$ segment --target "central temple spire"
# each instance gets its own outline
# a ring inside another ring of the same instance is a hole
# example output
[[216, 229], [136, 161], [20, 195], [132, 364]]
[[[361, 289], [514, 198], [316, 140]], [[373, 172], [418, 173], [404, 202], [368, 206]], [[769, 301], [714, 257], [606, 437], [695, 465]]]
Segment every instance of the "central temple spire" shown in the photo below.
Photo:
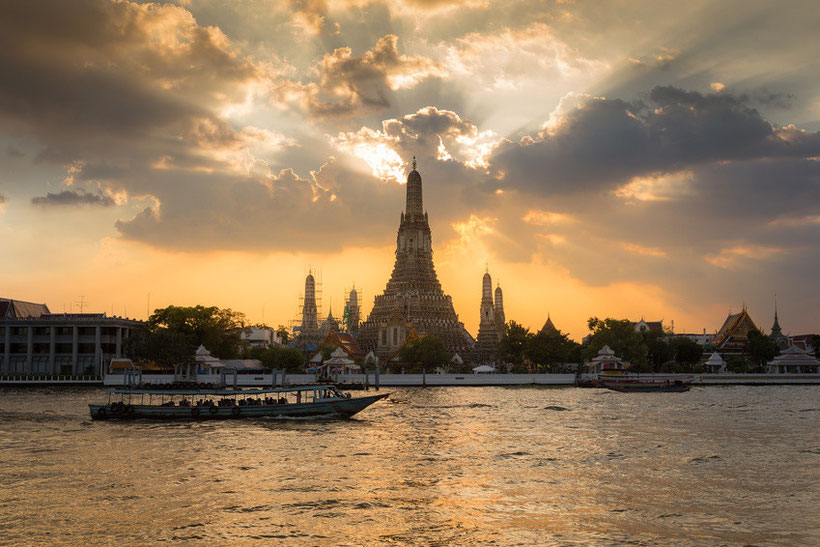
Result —
[[467, 356], [472, 350], [474, 341], [456, 314], [450, 297], [445, 294], [437, 278], [433, 261], [431, 232], [427, 216], [423, 210], [422, 193], [422, 179], [416, 168], [415, 156], [412, 163], [413, 169], [407, 176], [406, 209], [401, 218], [396, 238], [395, 262], [392, 274], [383, 293], [375, 297], [373, 307], [367, 320], [361, 325], [357, 341], [364, 350], [373, 350], [380, 359], [387, 358], [398, 350], [409, 336], [435, 335], [442, 340], [448, 352], [457, 352]]
[[412, 164], [413, 169], [408, 175], [407, 179], [405, 216], [409, 219], [422, 217], [424, 213], [423, 209], [422, 190], [422, 180], [420, 175], [416, 169], [416, 160], [414, 155]]

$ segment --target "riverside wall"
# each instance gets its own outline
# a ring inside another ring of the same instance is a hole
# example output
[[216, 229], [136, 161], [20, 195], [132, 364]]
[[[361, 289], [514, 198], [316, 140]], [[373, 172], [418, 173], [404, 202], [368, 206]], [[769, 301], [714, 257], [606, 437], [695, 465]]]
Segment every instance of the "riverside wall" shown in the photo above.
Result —
[[[378, 383], [382, 387], [463, 386], [518, 386], [535, 385], [572, 386], [576, 384], [576, 376], [572, 374], [379, 374]], [[85, 376], [62, 377], [45, 375], [36, 376], [0, 375], [0, 385], [103, 385], [107, 387], [119, 387], [138, 383], [152, 385], [171, 384], [180, 379], [172, 375], [151, 374], [137, 375], [110, 374], [104, 378]], [[703, 374], [694, 376], [682, 374], [642, 374], [640, 378], [693, 380], [694, 385], [820, 385], [820, 374]], [[225, 377], [218, 375], [197, 375], [197, 381], [201, 384], [223, 384], [247, 387], [262, 387], [315, 384], [318, 380], [316, 374], [286, 374], [280, 373], [241, 374]], [[377, 382], [376, 375], [372, 372], [368, 374], [345, 374], [333, 376], [332, 381], [341, 385], [375, 386]], [[587, 382], [593, 379], [590, 375], [582, 375], [581, 380]]]

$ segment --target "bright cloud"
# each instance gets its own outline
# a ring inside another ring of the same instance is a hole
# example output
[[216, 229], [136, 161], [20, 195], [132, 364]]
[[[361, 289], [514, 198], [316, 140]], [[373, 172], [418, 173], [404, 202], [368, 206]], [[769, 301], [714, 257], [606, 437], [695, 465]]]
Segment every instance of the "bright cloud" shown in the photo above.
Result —
[[430, 107], [425, 107], [412, 114], [396, 119], [383, 120], [381, 131], [364, 127], [355, 132], [340, 133], [331, 140], [336, 147], [364, 159], [372, 169], [374, 176], [388, 180], [403, 181], [402, 168], [408, 163], [407, 158], [414, 155], [430, 157], [442, 160], [452, 160], [472, 169], [487, 168], [489, 156], [500, 141], [499, 137], [489, 130], [482, 131], [471, 121], [463, 119], [453, 112]]

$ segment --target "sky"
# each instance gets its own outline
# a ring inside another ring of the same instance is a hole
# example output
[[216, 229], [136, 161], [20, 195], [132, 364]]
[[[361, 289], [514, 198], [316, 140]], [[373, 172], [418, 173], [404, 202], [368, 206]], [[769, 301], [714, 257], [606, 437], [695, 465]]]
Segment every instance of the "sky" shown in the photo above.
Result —
[[506, 316], [537, 331], [549, 315], [558, 328], [580, 340], [590, 316], [661, 320], [679, 332], [713, 332], [744, 304], [760, 327], [770, 329], [776, 300], [784, 333], [820, 332], [820, 57], [820, 11], [813, 0], [776, 3], [752, 0], [665, 2], [648, 1], [342, 0], [192, 0], [163, 3], [97, 0], [19, 2], [2, 1], [0, 41], [0, 296], [47, 303], [54, 312], [99, 311], [143, 319], [155, 306], [204, 304], [240, 310], [252, 321], [285, 326], [296, 317], [306, 272], [316, 271], [322, 282], [322, 309], [339, 317], [346, 292], [356, 284], [367, 313], [390, 276], [407, 172], [414, 155], [422, 177], [438, 275], [466, 328], [476, 335], [484, 269], [503, 288]]

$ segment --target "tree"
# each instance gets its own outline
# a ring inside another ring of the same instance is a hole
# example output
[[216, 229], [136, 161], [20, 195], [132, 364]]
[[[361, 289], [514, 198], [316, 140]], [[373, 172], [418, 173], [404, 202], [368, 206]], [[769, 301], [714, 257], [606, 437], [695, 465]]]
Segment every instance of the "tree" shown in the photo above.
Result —
[[207, 307], [199, 305], [192, 307], [171, 306], [155, 310], [148, 320], [147, 327], [152, 332], [157, 332], [162, 329], [166, 329], [170, 332], [185, 337], [195, 348], [203, 344], [213, 355], [221, 359], [231, 359], [239, 357], [242, 347], [242, 333], [245, 329], [245, 319], [244, 314], [227, 309], [221, 309], [215, 306]]
[[294, 348], [285, 348], [277, 346], [272, 346], [268, 347], [255, 347], [248, 350], [245, 354], [247, 358], [259, 360], [264, 368], [269, 370], [274, 369], [278, 370], [283, 369], [288, 373], [297, 373], [301, 372], [305, 362], [305, 358], [301, 351]]
[[652, 330], [641, 331], [643, 342], [647, 349], [647, 361], [654, 372], [658, 372], [666, 362], [672, 359], [673, 354], [665, 338], [665, 334]]
[[318, 351], [321, 352], [323, 361], [330, 359], [331, 354], [335, 351], [336, 347], [329, 344], [323, 343], [318, 346]]
[[289, 340], [289, 335], [288, 331], [285, 326], [281, 325], [275, 330], [282, 344], [287, 344]]
[[544, 366], [547, 370], [552, 371], [556, 366], [568, 361], [570, 352], [573, 348], [573, 342], [568, 339], [568, 335], [563, 334], [559, 331], [541, 331], [526, 339], [524, 351], [525, 357], [535, 364]]
[[399, 358], [402, 362], [414, 365], [413, 369], [423, 369], [430, 370], [438, 366], [447, 364], [449, 359], [449, 355], [443, 342], [438, 336], [431, 335], [427, 335], [421, 338], [413, 339], [403, 345], [399, 351]]
[[820, 335], [812, 335], [812, 345], [814, 348], [814, 353], [816, 358], [820, 359]]
[[511, 320], [507, 325], [506, 331], [499, 342], [498, 347], [498, 355], [501, 360], [512, 363], [516, 365], [521, 365], [525, 356], [525, 350], [529, 339], [533, 337], [529, 330], [516, 322]]
[[600, 321], [597, 317], [593, 317], [588, 320], [588, 326], [591, 333], [584, 352], [585, 360], [591, 360], [607, 344], [618, 356], [627, 361], [635, 368], [642, 369], [646, 367], [648, 350], [641, 333], [636, 332], [631, 322], [627, 319], [621, 320], [609, 318]]
[[137, 329], [132, 330], [124, 345], [125, 354], [135, 361], [152, 362], [164, 368], [172, 368], [177, 365], [190, 362], [193, 358], [196, 347], [193, 342], [183, 335], [165, 328], [156, 328], [152, 331], [146, 325]]
[[750, 330], [747, 335], [747, 340], [744, 347], [744, 352], [749, 358], [756, 370], [760, 372], [764, 370], [767, 363], [780, 353], [778, 346], [767, 336], [756, 330]]
[[747, 372], [748, 368], [745, 359], [740, 355], [731, 355], [726, 358], [726, 366], [729, 371], [735, 373], [742, 373]]
[[704, 351], [702, 347], [690, 338], [683, 336], [676, 336], [668, 343], [674, 360], [679, 363], [692, 367], [701, 359]]

